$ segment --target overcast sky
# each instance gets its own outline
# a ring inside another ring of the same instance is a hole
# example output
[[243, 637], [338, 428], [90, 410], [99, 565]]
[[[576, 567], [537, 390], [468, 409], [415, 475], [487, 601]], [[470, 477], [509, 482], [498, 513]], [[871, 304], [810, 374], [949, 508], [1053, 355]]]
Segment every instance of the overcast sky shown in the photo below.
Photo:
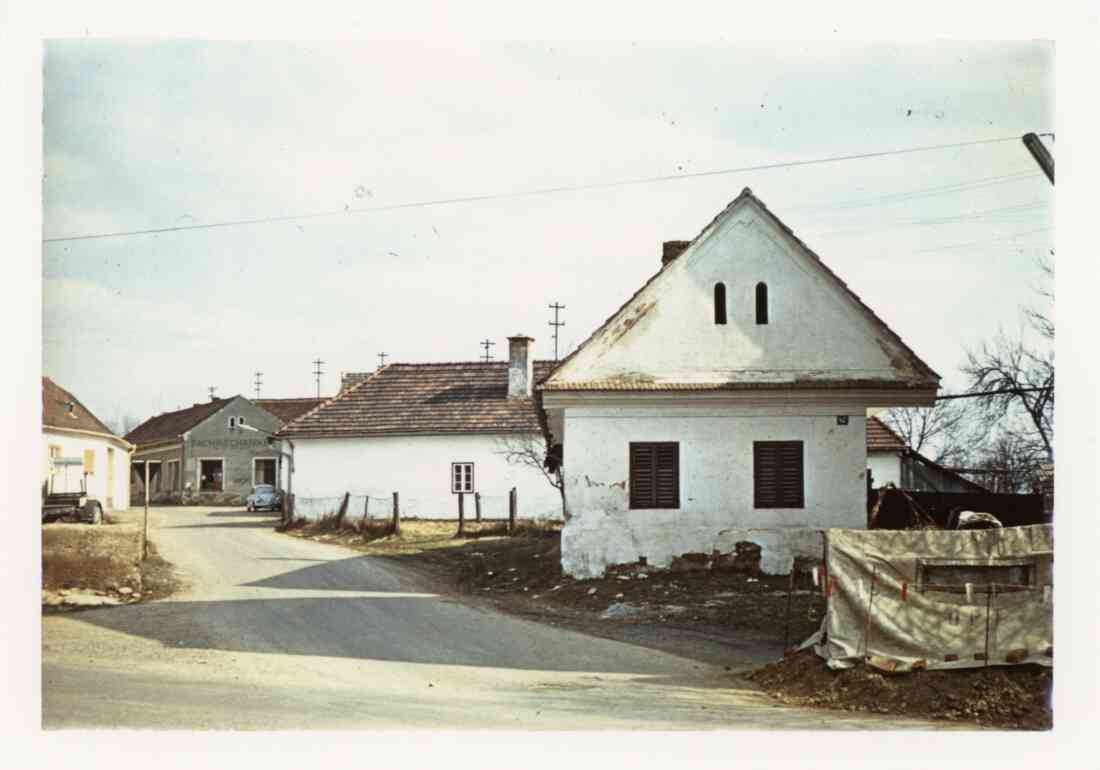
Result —
[[[312, 396], [312, 359], [323, 359], [322, 395], [333, 395], [341, 372], [373, 369], [382, 350], [394, 361], [474, 360], [489, 337], [498, 359], [506, 356], [506, 336], [521, 332], [536, 338], [536, 356], [552, 357], [549, 302], [565, 304], [562, 348], [581, 342], [658, 268], [661, 241], [692, 238], [747, 185], [954, 388], [966, 349], [1000, 329], [1019, 331], [1021, 305], [1037, 300], [1038, 259], [1052, 249], [1052, 190], [1017, 137], [1053, 129], [1053, 47], [1040, 43], [880, 47], [808, 46], [663, 48], [646, 45], [480, 45], [466, 48], [387, 44], [290, 45], [277, 43], [64, 41], [47, 43], [44, 64], [44, 238], [76, 236], [331, 211], [340, 213], [303, 220], [43, 244], [43, 369], [104, 419], [147, 416], [205, 400], [211, 384], [219, 395], [252, 394], [253, 372], [263, 371], [263, 397]], [[351, 209], [698, 172], [1006, 137], [1010, 142], [591, 190], [360, 213]]]

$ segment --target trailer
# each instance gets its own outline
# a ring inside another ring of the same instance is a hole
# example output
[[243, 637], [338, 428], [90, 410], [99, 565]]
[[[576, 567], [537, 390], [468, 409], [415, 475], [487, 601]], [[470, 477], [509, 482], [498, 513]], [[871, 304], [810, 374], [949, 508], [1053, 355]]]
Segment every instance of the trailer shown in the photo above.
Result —
[[[100, 501], [87, 495], [87, 474], [83, 472], [83, 460], [79, 458], [62, 458], [56, 457], [50, 459], [50, 471], [47, 479], [42, 486], [42, 523], [58, 520], [99, 524], [103, 522], [103, 509]], [[80, 466], [81, 470], [78, 474], [71, 473], [74, 466]]]

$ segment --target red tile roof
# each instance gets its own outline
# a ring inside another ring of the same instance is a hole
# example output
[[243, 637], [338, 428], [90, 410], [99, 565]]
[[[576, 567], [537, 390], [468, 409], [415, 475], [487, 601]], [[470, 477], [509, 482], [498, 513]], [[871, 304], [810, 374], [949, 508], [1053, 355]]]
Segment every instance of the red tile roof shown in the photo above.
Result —
[[251, 399], [253, 403], [277, 417], [280, 421], [284, 425], [294, 420], [323, 403], [326, 399], [320, 398], [283, 398], [279, 399]]
[[135, 444], [148, 444], [175, 439], [224, 407], [233, 398], [223, 398], [197, 404], [185, 409], [160, 414], [147, 420], [129, 432], [126, 436], [127, 440]]
[[[839, 288], [853, 300], [882, 334], [894, 342], [903, 353], [906, 364], [914, 373], [901, 387], [925, 389], [938, 388], [940, 376], [913, 352], [896, 333], [880, 318], [822, 261], [820, 257], [765, 205], [749, 188], [745, 187], [740, 194], [718, 213], [678, 255], [666, 262], [617, 310], [597, 329], [565, 358], [560, 361], [556, 369], [560, 370], [583, 349], [613, 323], [656, 278], [670, 265], [679, 259], [716, 223], [743, 200], [749, 200], [755, 203], [768, 219], [793, 239]], [[690, 383], [630, 383], [623, 387], [621, 383], [586, 382], [578, 383], [564, 380], [552, 380], [539, 387], [545, 391], [592, 390], [713, 390], [715, 385]], [[860, 387], [860, 384], [836, 381], [839, 387]], [[891, 387], [876, 382], [872, 387]], [[738, 386], [733, 383], [718, 383], [719, 387], [727, 385]], [[816, 387], [806, 383], [797, 386]]]
[[899, 451], [908, 448], [903, 439], [899, 436], [883, 422], [875, 417], [868, 417], [866, 423], [866, 443], [868, 451], [887, 451], [892, 450]]
[[[293, 438], [329, 438], [411, 434], [511, 433], [541, 431], [537, 406], [534, 398], [508, 400], [508, 362], [458, 362], [454, 363], [389, 364], [283, 428], [277, 436]], [[554, 366], [554, 362], [537, 361], [533, 363], [535, 384], [541, 381]]]
[[42, 422], [44, 427], [50, 427], [88, 431], [115, 436], [113, 432], [89, 410], [70, 392], [58, 385], [48, 377], [42, 376]]

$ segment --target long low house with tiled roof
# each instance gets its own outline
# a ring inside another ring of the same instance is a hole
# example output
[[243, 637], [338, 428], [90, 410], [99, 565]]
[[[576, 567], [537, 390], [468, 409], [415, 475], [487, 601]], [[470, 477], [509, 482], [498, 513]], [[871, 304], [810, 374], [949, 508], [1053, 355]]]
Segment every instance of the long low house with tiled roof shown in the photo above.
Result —
[[575, 577], [601, 576], [609, 565], [640, 562], [664, 567], [688, 553], [691, 561], [732, 552], [744, 541], [759, 545], [764, 572], [786, 572], [800, 555], [821, 559], [822, 528], [865, 527], [867, 482], [867, 409], [933, 405], [940, 377], [747, 188], [692, 240], [666, 242], [659, 270], [540, 385], [549, 442], [562, 445], [568, 517], [562, 533], [562, 566]]
[[48, 377], [42, 376], [42, 441], [44, 458], [43, 485], [45, 494], [82, 492], [99, 502], [104, 511], [127, 509], [130, 504], [129, 485], [132, 444], [115, 434], [71, 393]]
[[541, 462], [546, 453], [540, 414], [532, 387], [550, 372], [553, 362], [534, 362], [530, 355], [530, 337], [511, 337], [509, 362], [392, 363], [345, 383], [341, 393], [283, 428], [277, 435], [293, 446], [295, 514], [312, 518], [331, 511], [345, 492], [369, 506], [367, 498], [374, 500], [375, 513], [382, 511], [397, 491], [402, 515], [435, 518], [456, 518], [459, 492], [464, 495], [465, 515], [473, 518], [476, 492], [485, 518], [506, 517], [509, 491], [515, 487], [521, 517], [561, 518], [562, 498], [541, 471], [523, 457]]
[[261, 401], [267, 409], [240, 395], [229, 398], [216, 398], [182, 409], [157, 415], [147, 420], [127, 434], [127, 440], [136, 445], [133, 461], [134, 476], [132, 490], [135, 501], [144, 497], [144, 479], [148, 462], [149, 494], [152, 502], [241, 505], [256, 484], [281, 485], [286, 475], [281, 458], [281, 444], [272, 437], [288, 420], [318, 403], [316, 399], [270, 399]]

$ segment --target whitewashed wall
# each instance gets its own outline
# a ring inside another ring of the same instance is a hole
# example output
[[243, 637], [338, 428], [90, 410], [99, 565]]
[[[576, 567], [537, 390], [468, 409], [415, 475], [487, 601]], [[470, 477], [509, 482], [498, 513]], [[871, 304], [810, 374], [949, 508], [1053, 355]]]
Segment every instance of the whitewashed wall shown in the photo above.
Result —
[[[848, 410], [848, 426], [837, 425], [837, 413], [803, 407], [773, 406], [675, 407], [568, 407], [563, 414], [567, 503], [571, 516], [562, 533], [562, 562], [564, 571], [579, 578], [601, 576], [608, 565], [636, 562], [643, 555], [651, 566], [664, 567], [682, 553], [723, 550], [730, 530], [790, 530], [791, 537], [749, 538], [766, 546], [764, 571], [784, 572], [795, 555], [807, 549], [819, 555], [820, 537], [796, 535], [794, 530], [865, 526], [865, 421], [863, 408]], [[681, 508], [674, 510], [629, 510], [629, 443], [640, 441], [679, 441]], [[753, 504], [753, 442], [767, 440], [803, 440], [805, 508], [799, 509], [754, 509]]]
[[[509, 488], [516, 487], [519, 499], [519, 517], [561, 519], [561, 500], [558, 493], [537, 470], [509, 463], [505, 460], [497, 435], [467, 435], [397, 436], [339, 439], [294, 439], [294, 490], [297, 514], [312, 519], [334, 509], [345, 491], [357, 497], [355, 514], [361, 515], [363, 494], [371, 496], [372, 511], [390, 512], [389, 503], [393, 490], [400, 493], [402, 515], [429, 518], [457, 518], [457, 500], [450, 490], [451, 463], [472, 461], [475, 465], [475, 484], [483, 499], [483, 518], [507, 518], [507, 497]], [[467, 494], [465, 514], [471, 521], [474, 516], [474, 497]]]
[[[130, 452], [122, 446], [107, 439], [94, 436], [50, 431], [46, 429], [42, 433], [41, 452], [43, 466], [42, 479], [46, 479], [49, 466], [49, 445], [60, 445], [62, 457], [83, 459], [84, 451], [89, 448], [95, 452], [94, 473], [87, 478], [87, 494], [98, 500], [105, 510], [121, 510], [130, 507]], [[61, 467], [55, 476], [54, 491], [79, 491], [83, 471], [81, 466], [70, 466], [67, 470]], [[108, 448], [114, 448], [113, 490], [108, 490]], [[109, 497], [114, 505], [107, 505]]]
[[[675, 383], [740, 381], [745, 382], [784, 382], [831, 379], [905, 380], [914, 377], [907, 355], [821, 267], [753, 205], [745, 204], [720, 221], [679, 258], [672, 262], [601, 331], [550, 377], [549, 383], [604, 381]], [[726, 286], [728, 324], [714, 324], [714, 286], [720, 281]], [[768, 285], [768, 324], [755, 324], [755, 292], [758, 281]]]
[[898, 487], [902, 486], [900, 473], [901, 461], [896, 450], [884, 452], [868, 452], [867, 467], [872, 471], [872, 480], [875, 488], [879, 488], [890, 482]]

